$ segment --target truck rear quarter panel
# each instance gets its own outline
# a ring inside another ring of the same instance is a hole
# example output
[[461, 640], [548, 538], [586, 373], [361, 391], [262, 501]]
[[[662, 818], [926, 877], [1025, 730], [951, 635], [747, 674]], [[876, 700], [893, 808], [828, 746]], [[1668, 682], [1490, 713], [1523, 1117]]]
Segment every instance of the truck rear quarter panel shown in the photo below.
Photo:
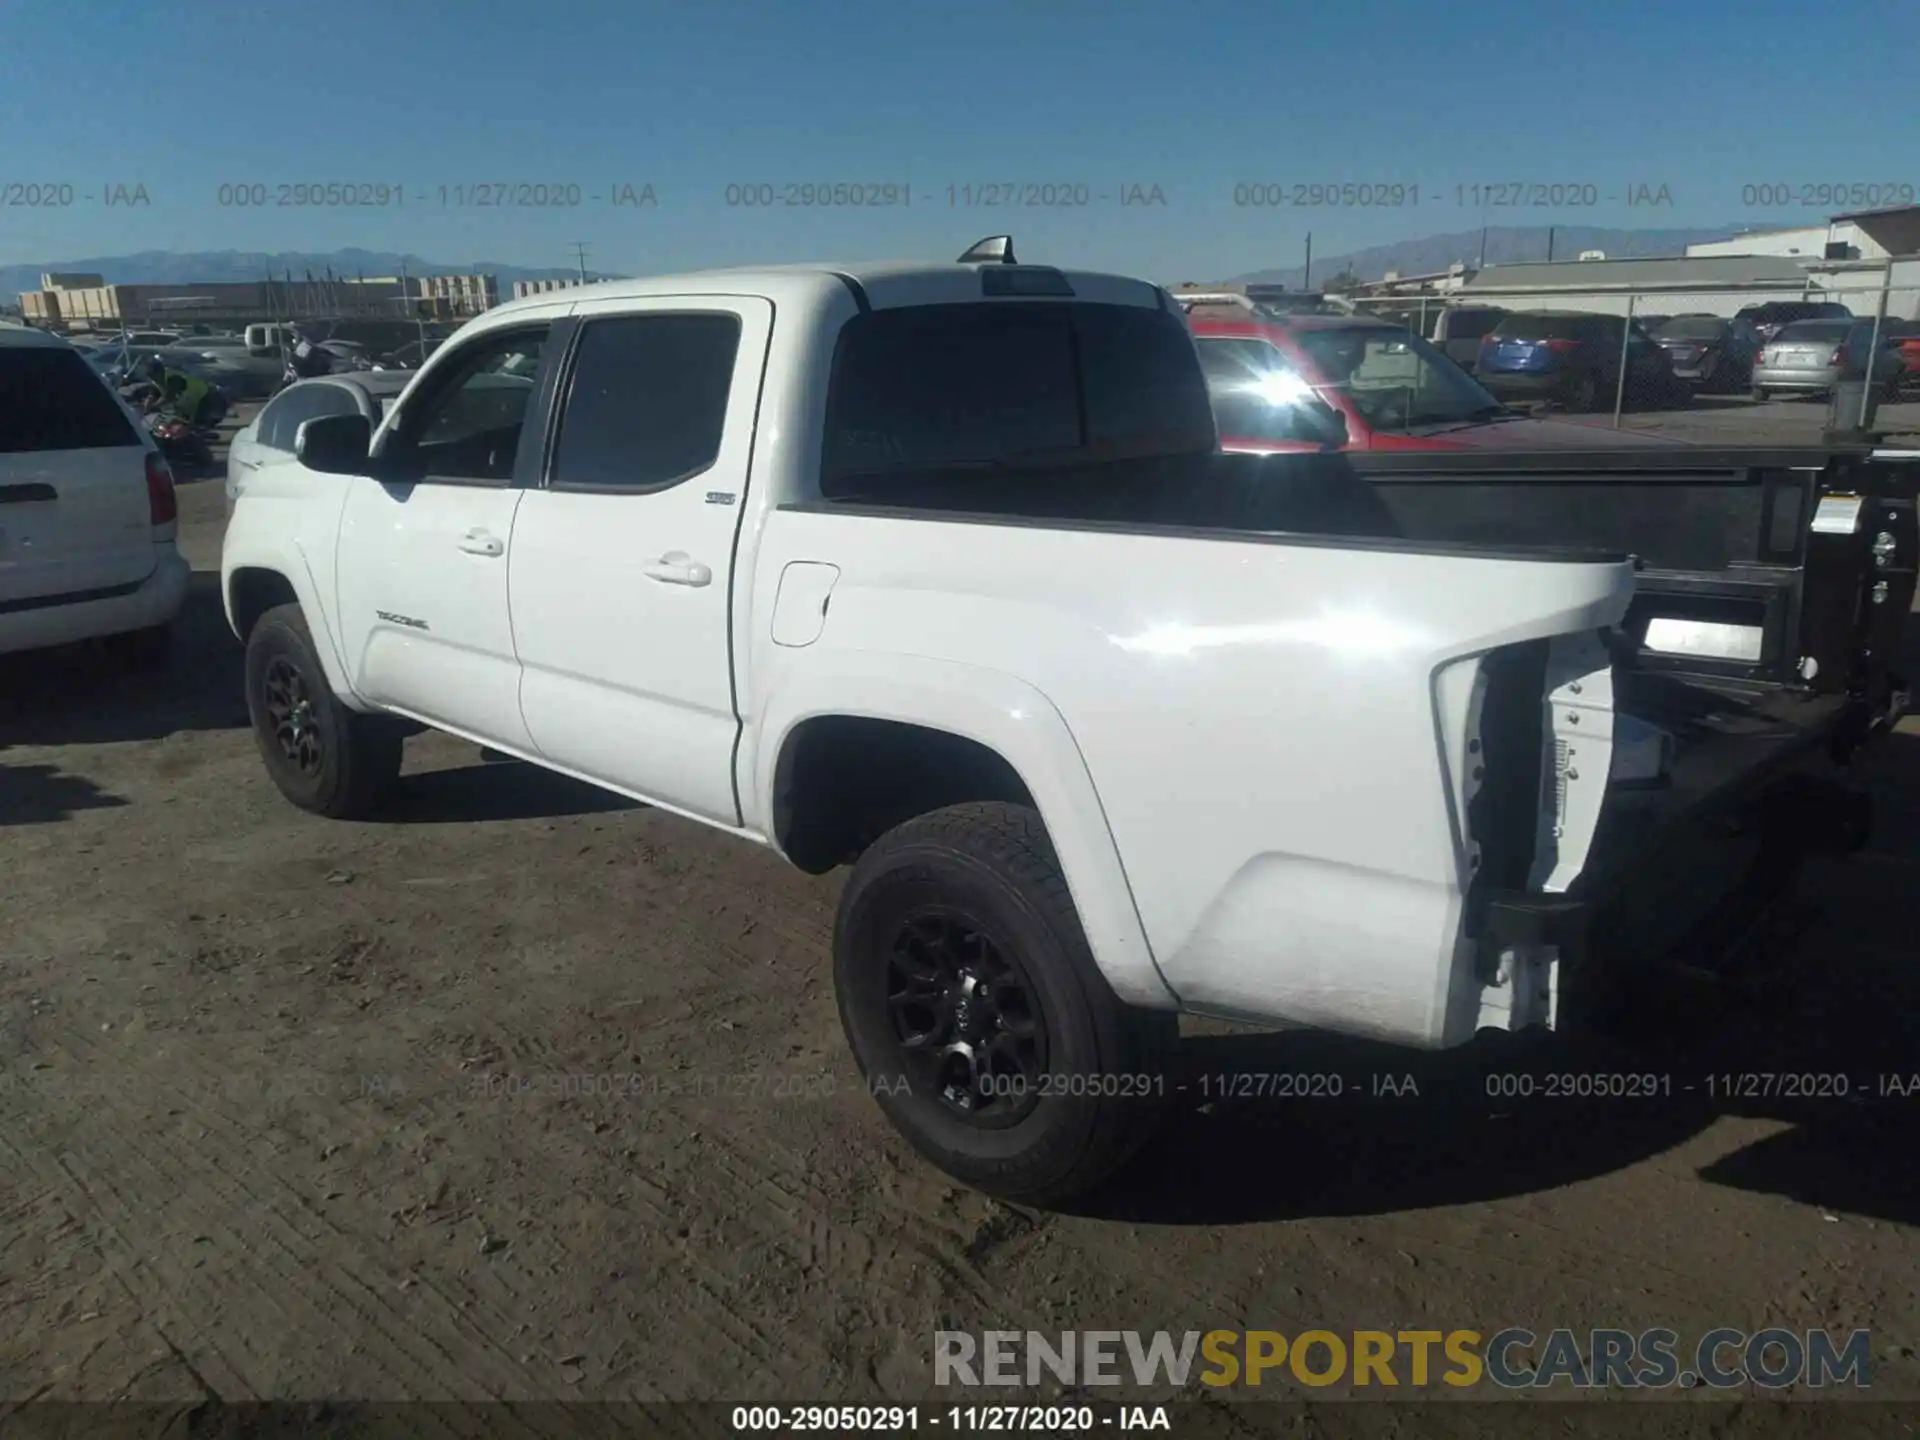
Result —
[[[1458, 801], [1470, 689], [1447, 669], [1502, 645], [1618, 623], [1632, 593], [1627, 564], [1549, 559], [1497, 559], [1301, 537], [1044, 525], [800, 503], [768, 516], [751, 586], [771, 598], [788, 562], [826, 562], [840, 569], [817, 640], [777, 647], [760, 618], [747, 656], [748, 773], [762, 815], [783, 733], [809, 713], [870, 713], [956, 730], [1001, 749], [1039, 801], [1102, 968], [1129, 999], [1164, 985], [1189, 1009], [1317, 1025], [1419, 1044], [1443, 1043], [1448, 993], [1457, 973], [1466, 852]], [[1142, 947], [1127, 945], [1125, 912], [1137, 915]], [[1098, 862], [1109, 846], [1120, 874]]]

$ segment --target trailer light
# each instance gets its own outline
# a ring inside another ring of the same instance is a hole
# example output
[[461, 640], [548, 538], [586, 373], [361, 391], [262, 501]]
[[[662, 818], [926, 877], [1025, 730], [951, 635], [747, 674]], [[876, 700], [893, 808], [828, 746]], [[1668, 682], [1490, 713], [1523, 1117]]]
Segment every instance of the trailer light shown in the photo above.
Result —
[[1649, 621], [1641, 649], [1655, 653], [1732, 661], [1751, 664], [1758, 663], [1762, 655], [1763, 627], [1689, 620], [1672, 617], [1656, 617]]

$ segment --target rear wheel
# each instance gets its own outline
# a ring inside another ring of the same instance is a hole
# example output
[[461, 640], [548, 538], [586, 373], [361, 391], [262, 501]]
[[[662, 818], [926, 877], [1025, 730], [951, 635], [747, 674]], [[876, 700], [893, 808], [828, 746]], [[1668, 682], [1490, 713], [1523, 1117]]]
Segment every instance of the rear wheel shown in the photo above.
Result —
[[246, 697], [257, 744], [275, 786], [296, 806], [332, 818], [354, 818], [370, 813], [398, 775], [402, 756], [401, 731], [382, 717], [360, 715], [344, 706], [332, 691], [299, 605], [287, 604], [270, 609], [251, 630], [246, 649]]
[[843, 1028], [868, 1088], [894, 1125], [931, 1162], [963, 1183], [1005, 1198], [1039, 1204], [1062, 1203], [1099, 1185], [1154, 1135], [1171, 1107], [1165, 1065], [1178, 1039], [1174, 1015], [1129, 1008], [1113, 994], [1090, 953], [1041, 818], [1030, 807], [970, 802], [925, 814], [886, 833], [860, 858], [843, 894], [835, 927], [835, 981]]
[[1770, 398], [1770, 392], [1763, 386], [1755, 385], [1750, 388], [1750, 398], [1756, 402], [1764, 402]]
[[1582, 413], [1591, 412], [1597, 407], [1599, 395], [1598, 377], [1593, 371], [1586, 371], [1574, 379], [1567, 388], [1566, 403], [1569, 410]]

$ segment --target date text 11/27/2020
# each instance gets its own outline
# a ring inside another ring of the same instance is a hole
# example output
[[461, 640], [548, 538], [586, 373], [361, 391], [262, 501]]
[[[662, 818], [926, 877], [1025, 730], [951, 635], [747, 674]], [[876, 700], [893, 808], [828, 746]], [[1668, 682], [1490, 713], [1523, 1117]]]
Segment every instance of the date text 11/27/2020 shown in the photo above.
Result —
[[732, 182], [721, 193], [725, 206], [737, 209], [872, 209], [909, 208], [915, 204], [949, 208], [1072, 209], [1102, 206], [1169, 208], [1164, 190], [1157, 183], [1139, 182], [1099, 185], [1083, 182], [969, 182], [916, 190], [910, 182], [760, 182]]

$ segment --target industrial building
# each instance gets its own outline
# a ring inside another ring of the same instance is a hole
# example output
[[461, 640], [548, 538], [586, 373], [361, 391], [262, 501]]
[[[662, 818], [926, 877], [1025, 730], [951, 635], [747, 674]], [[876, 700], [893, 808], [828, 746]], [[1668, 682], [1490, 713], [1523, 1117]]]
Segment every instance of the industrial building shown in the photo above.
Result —
[[512, 298], [517, 299], [579, 287], [592, 282], [577, 278], [519, 280], [512, 283]]
[[1592, 259], [1488, 266], [1463, 278], [1453, 297], [1458, 304], [1479, 302], [1516, 310], [1565, 309], [1612, 314], [1637, 313], [1698, 313], [1732, 316], [1744, 306], [1772, 299], [1837, 300], [1862, 317], [1878, 312], [1884, 290], [1887, 316], [1903, 320], [1920, 319], [1920, 205], [1832, 216], [1825, 225], [1756, 233], [1689, 246], [1685, 256], [1642, 259]]
[[231, 325], [312, 316], [363, 316], [456, 319], [478, 314], [499, 303], [498, 281], [491, 275], [449, 275], [383, 277], [265, 278], [258, 282], [109, 284], [100, 275], [43, 273], [40, 290], [21, 293], [21, 312], [28, 323], [48, 329], [117, 329], [129, 325], [159, 325], [191, 320]]

